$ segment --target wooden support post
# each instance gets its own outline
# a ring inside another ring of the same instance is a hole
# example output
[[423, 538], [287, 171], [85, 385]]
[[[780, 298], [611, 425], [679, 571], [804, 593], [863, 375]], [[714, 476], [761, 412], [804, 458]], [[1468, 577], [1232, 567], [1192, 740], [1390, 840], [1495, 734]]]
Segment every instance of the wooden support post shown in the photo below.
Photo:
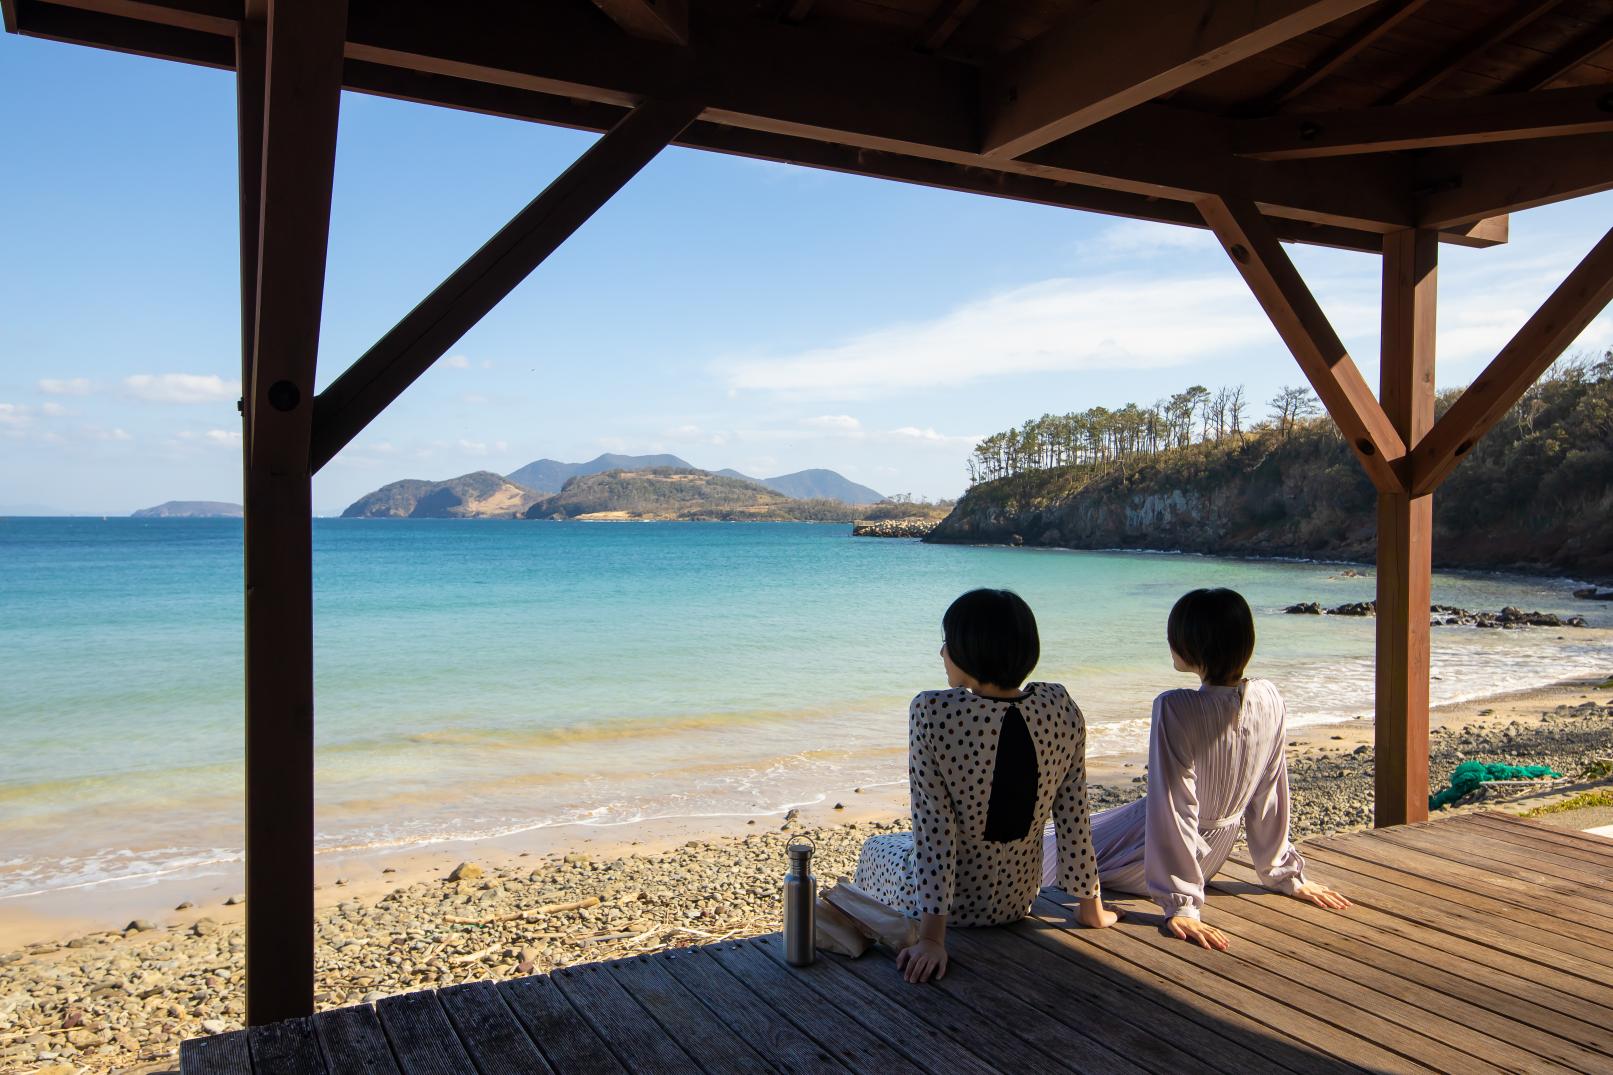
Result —
[[[1375, 822], [1379, 827], [1427, 820], [1432, 495], [1414, 496], [1404, 489], [1378, 490], [1375, 745]], [[1380, 393], [1383, 409], [1408, 447], [1413, 449], [1433, 425], [1435, 392], [1435, 330], [1438, 236], [1430, 230], [1408, 229], [1388, 234], [1384, 241]]]
[[649, 100], [637, 106], [322, 392], [316, 402], [311, 468], [316, 472], [524, 279], [695, 119], [701, 108], [691, 100]]
[[249, 359], [245, 366], [244, 409], [246, 592], [246, 1018], [253, 1026], [311, 1013], [313, 1001], [313, 677], [310, 432], [315, 366], [321, 312], [346, 19], [346, 0], [267, 0], [260, 63], [253, 34], [242, 37], [240, 160], [247, 167], [257, 153], [260, 171], [242, 178], [242, 212], [257, 251]]
[[1387, 416], [1267, 222], [1253, 202], [1210, 197], [1196, 203], [1206, 223], [1216, 235], [1277, 330], [1376, 487], [1383, 492], [1400, 491], [1404, 484], [1399, 472], [1407, 450], [1401, 436]]

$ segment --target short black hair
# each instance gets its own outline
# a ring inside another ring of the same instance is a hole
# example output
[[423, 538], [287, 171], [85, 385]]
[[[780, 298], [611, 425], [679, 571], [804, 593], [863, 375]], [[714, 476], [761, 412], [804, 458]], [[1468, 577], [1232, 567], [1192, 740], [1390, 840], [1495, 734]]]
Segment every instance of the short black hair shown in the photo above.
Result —
[[1254, 651], [1255, 633], [1252, 613], [1245, 599], [1235, 591], [1224, 587], [1192, 590], [1178, 600], [1170, 612], [1167, 627], [1167, 639], [1171, 649], [1188, 663], [1198, 667], [1207, 683], [1230, 686], [1240, 678]]
[[943, 630], [948, 654], [954, 665], [976, 680], [1002, 688], [1013, 688], [1022, 685], [1038, 662], [1040, 654], [1039, 636], [1034, 615], [1025, 601], [1012, 591], [996, 589], [977, 589], [965, 593], [954, 601], [943, 616]]

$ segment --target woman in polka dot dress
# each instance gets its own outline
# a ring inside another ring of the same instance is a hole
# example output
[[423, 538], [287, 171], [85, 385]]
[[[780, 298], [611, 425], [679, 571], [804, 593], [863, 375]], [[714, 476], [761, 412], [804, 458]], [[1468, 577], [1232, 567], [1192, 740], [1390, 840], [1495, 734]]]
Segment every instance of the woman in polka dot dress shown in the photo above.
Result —
[[875, 837], [864, 843], [853, 883], [887, 905], [919, 919], [919, 940], [898, 954], [898, 965], [909, 982], [922, 982], [946, 972], [945, 928], [1008, 924], [1026, 915], [1041, 885], [1043, 827], [1051, 816], [1056, 821], [1060, 887], [1080, 901], [1078, 919], [1098, 929], [1113, 924], [1116, 914], [1102, 906], [1089, 822], [1085, 781], [1085, 732], [1082, 714], [1061, 684], [1024, 682], [1040, 657], [1035, 617], [1022, 599], [1005, 590], [974, 590], [957, 599], [944, 615], [942, 657], [950, 689], [921, 692], [910, 704], [910, 787], [912, 832]]

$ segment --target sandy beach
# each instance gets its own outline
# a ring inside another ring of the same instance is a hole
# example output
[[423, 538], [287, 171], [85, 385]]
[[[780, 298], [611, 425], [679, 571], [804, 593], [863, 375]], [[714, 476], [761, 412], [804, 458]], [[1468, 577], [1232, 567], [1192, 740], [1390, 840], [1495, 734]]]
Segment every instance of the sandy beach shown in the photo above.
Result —
[[[818, 843], [817, 874], [826, 879], [851, 870], [865, 837], [905, 827], [906, 787], [896, 786], [832, 789], [823, 803], [783, 816], [683, 818], [609, 827], [559, 827], [473, 843], [436, 845], [407, 854], [371, 853], [323, 857], [317, 873], [318, 1005], [323, 1008], [371, 1000], [393, 992], [524, 973], [776, 928], [784, 843], [799, 832]], [[40, 908], [7, 907], [0, 922], [0, 1071], [166, 1071], [182, 1038], [239, 1027], [242, 1019], [243, 905], [227, 903], [240, 882], [226, 879], [98, 892], [72, 905], [71, 917], [52, 916]], [[1431, 767], [1438, 782], [1465, 758], [1547, 764], [1575, 776], [1596, 758], [1613, 756], [1613, 678], [1578, 681], [1446, 707], [1435, 712]], [[1370, 824], [1372, 784], [1371, 721], [1299, 728], [1289, 740], [1296, 838]], [[1098, 758], [1091, 766], [1093, 810], [1128, 801], [1144, 791], [1144, 756]]]

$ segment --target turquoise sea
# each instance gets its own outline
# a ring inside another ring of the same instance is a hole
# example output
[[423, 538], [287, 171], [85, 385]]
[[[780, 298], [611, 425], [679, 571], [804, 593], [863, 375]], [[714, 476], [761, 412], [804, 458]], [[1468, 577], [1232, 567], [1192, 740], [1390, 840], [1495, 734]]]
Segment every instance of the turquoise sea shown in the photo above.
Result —
[[[1340, 565], [1233, 561], [1182, 555], [926, 546], [910, 541], [851, 539], [848, 527], [804, 524], [589, 524], [499, 521], [317, 520], [315, 524], [319, 841], [322, 850], [412, 845], [568, 823], [608, 825], [656, 816], [759, 815], [851, 787], [904, 780], [906, 699], [941, 684], [939, 616], [956, 594], [977, 585], [1010, 586], [1029, 599], [1041, 622], [1044, 656], [1036, 677], [1066, 682], [1088, 714], [1093, 754], [1129, 752], [1144, 743], [1150, 698], [1185, 679], [1171, 670], [1163, 641], [1165, 613], [1178, 594], [1197, 585], [1233, 585], [1257, 608], [1260, 643], [1254, 670], [1282, 686], [1294, 723], [1340, 720], [1370, 711], [1372, 621], [1280, 615], [1281, 606], [1306, 599], [1332, 604], [1372, 597], [1371, 579], [1342, 577]], [[241, 854], [241, 524], [228, 520], [0, 519], [0, 898], [218, 868]], [[1608, 670], [1613, 651], [1602, 632], [1435, 630], [1433, 697], [1448, 702]], [[1435, 600], [1477, 609], [1513, 604], [1613, 622], [1613, 608], [1574, 601], [1563, 580], [1437, 576]]]

